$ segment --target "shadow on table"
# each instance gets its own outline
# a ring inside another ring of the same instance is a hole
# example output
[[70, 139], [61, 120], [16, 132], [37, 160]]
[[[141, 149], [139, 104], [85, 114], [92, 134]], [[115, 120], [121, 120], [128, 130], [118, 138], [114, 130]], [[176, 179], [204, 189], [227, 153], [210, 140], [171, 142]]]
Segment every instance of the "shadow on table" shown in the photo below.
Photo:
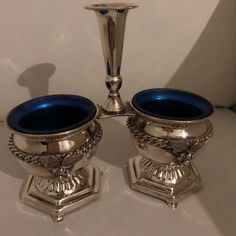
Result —
[[213, 101], [218, 105], [225, 106], [229, 106], [236, 102], [236, 29], [235, 25], [236, 19], [236, 0], [221, 0], [215, 10], [202, 33], [194, 46], [182, 64], [171, 79], [167, 84], [166, 87], [183, 89], [195, 92]]
[[[236, 19], [236, 0], [220, 0], [215, 10], [205, 28], [191, 51], [173, 77], [166, 86], [194, 91], [211, 100], [212, 98], [218, 105], [234, 103], [233, 98], [235, 97], [236, 85], [236, 29], [235, 25]], [[228, 158], [230, 150], [224, 149], [224, 141], [228, 146], [235, 146], [235, 141], [225, 141], [226, 137], [220, 137], [220, 133], [224, 134], [228, 134], [232, 133], [232, 122], [231, 127], [227, 123], [223, 126], [225, 118], [223, 116], [221, 122], [222, 132], [215, 124], [215, 135], [213, 139], [215, 150], [211, 150], [211, 144], [207, 145], [205, 149], [209, 149], [211, 155], [205, 158], [201, 156], [196, 161], [200, 173], [202, 177], [205, 188], [198, 193], [199, 199], [212, 220], [223, 235], [231, 236], [236, 235], [236, 213], [235, 194], [236, 180], [235, 172], [231, 166], [235, 166], [235, 162], [232, 157]], [[219, 136], [216, 135], [219, 131]]]
[[137, 153], [132, 144], [131, 141], [128, 129], [125, 125], [122, 124], [118, 121], [114, 119], [104, 119], [99, 121], [102, 125], [103, 131], [103, 137], [101, 142], [98, 146], [98, 150], [96, 153], [96, 157], [112, 165], [122, 168], [123, 171], [126, 184], [129, 185], [127, 176], [126, 172], [127, 172], [126, 168], [128, 163], [128, 160], [132, 157], [136, 155], [137, 155]]
[[[196, 161], [197, 167], [203, 180], [204, 187], [198, 194], [199, 199], [215, 224], [222, 233], [222, 235], [232, 236], [236, 235], [236, 213], [235, 195], [236, 179], [235, 168], [236, 164], [235, 155], [235, 147], [236, 125], [236, 115], [227, 109], [220, 109], [217, 112], [217, 119], [214, 123], [215, 134], [206, 146], [204, 152]], [[229, 121], [228, 113], [232, 113]]]
[[[12, 155], [8, 149], [7, 143], [9, 134], [11, 134], [5, 129], [1, 128], [0, 141], [1, 152], [0, 155], [0, 170], [6, 174], [14, 177], [20, 179], [25, 179], [27, 175], [27, 174], [17, 161], [17, 159]], [[3, 126], [1, 123], [1, 127]]]
[[48, 95], [49, 89], [49, 80], [51, 76], [55, 73], [56, 69], [55, 65], [50, 63], [42, 63], [33, 66], [27, 69], [18, 76], [17, 82], [20, 86], [28, 88], [31, 98], [34, 98], [42, 96]]
[[[48, 63], [42, 63], [33, 66], [27, 69], [18, 76], [17, 82], [20, 86], [27, 87], [29, 91], [31, 98], [33, 98], [41, 96], [48, 95], [49, 81], [50, 77], [54, 74], [56, 69], [55, 65]], [[0, 170], [7, 174], [20, 179], [26, 179], [27, 174], [19, 164], [16, 159], [9, 151], [7, 146], [7, 142], [9, 134], [6, 128], [2, 128], [0, 135], [0, 145], [1, 149], [0, 158]], [[0, 124], [2, 126], [4, 124]]]

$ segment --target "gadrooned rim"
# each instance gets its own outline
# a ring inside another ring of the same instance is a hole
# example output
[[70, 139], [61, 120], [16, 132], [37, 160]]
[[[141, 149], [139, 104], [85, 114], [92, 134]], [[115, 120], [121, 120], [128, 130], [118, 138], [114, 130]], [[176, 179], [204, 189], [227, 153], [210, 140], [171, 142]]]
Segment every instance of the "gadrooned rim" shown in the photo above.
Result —
[[[7, 124], [10, 129], [17, 133], [28, 136], [43, 136], [48, 136], [61, 135], [69, 133], [74, 132], [81, 129], [89, 124], [95, 119], [98, 112], [98, 108], [97, 107], [92, 101], [87, 98], [81, 96], [68, 94], [58, 94], [54, 95], [49, 95], [32, 99], [20, 104], [11, 110], [8, 115], [6, 121]], [[42, 131], [43, 132], [23, 128], [18, 124], [17, 124], [15, 116], [19, 112], [24, 108], [24, 109], [28, 106], [35, 106], [41, 102], [49, 101], [51, 99], [67, 99], [78, 100], [78, 103], [81, 102], [85, 105], [86, 104], [87, 105], [89, 109], [91, 109], [87, 116], [82, 120], [72, 125], [65, 127], [57, 129], [53, 129], [50, 131], [46, 131], [48, 132]]]
[[[164, 88], [154, 88], [150, 89], [142, 90], [134, 95], [131, 101], [131, 105], [136, 112], [140, 114], [144, 117], [148, 117], [154, 120], [158, 121], [162, 120], [163, 121], [184, 122], [192, 122], [204, 120], [206, 119], [213, 114], [214, 110], [213, 106], [208, 100], [201, 96], [197, 94], [188, 91], [176, 89]], [[195, 116], [186, 118], [179, 118], [167, 116], [159, 115], [142, 108], [136, 99], [142, 96], [147, 96], [151, 93], [155, 93], [154, 92], [158, 95], [158, 93], [162, 93], [164, 92], [182, 95], [196, 99], [196, 101], [200, 102], [206, 106], [207, 106], [208, 110], [209, 111], [204, 114], [199, 116]]]

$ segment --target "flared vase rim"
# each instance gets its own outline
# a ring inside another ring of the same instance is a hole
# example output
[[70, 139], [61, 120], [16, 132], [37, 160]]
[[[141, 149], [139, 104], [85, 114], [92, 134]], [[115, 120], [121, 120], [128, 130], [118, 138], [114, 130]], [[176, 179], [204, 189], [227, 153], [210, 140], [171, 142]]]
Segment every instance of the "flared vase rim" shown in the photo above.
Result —
[[130, 3], [99, 3], [97, 4], [92, 4], [85, 6], [85, 9], [98, 11], [109, 10], [120, 10], [133, 9], [138, 7], [138, 5]]

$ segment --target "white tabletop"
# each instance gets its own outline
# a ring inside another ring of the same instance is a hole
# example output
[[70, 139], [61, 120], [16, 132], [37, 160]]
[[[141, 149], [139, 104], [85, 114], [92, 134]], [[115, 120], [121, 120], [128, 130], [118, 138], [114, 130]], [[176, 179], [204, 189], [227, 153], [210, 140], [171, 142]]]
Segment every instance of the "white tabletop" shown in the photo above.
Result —
[[26, 236], [77, 235], [89, 236], [96, 235], [112, 236], [141, 235], [153, 236], [162, 235], [192, 235], [208, 235], [212, 236], [225, 235], [236, 235], [236, 170], [236, 114], [226, 109], [218, 109], [212, 119], [215, 129], [215, 135], [201, 152], [200, 156], [194, 160], [203, 180], [204, 188], [200, 191], [183, 200], [176, 210], [169, 209], [165, 203], [130, 189], [125, 166], [129, 158], [137, 154], [129, 138], [129, 133], [125, 126], [125, 118], [106, 119], [101, 121], [104, 129], [104, 137], [92, 162], [97, 164], [103, 170], [101, 195], [100, 199], [71, 213], [66, 215], [64, 221], [56, 225], [49, 216], [22, 203], [19, 199], [19, 193], [27, 175], [7, 149], [7, 139], [8, 133], [5, 127], [0, 126], [0, 184], [1, 188], [0, 195], [0, 236], [22, 235]]

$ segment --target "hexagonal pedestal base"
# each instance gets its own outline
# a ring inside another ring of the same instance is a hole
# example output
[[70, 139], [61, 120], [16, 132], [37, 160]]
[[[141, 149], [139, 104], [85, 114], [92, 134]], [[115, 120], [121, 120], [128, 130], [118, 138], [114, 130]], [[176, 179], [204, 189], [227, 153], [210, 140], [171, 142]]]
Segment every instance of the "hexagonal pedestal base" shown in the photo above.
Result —
[[35, 177], [31, 175], [28, 178], [28, 180], [24, 188], [21, 198], [23, 202], [37, 209], [50, 214], [55, 222], [59, 222], [63, 220], [65, 214], [90, 202], [94, 200], [99, 196], [100, 178], [101, 174], [99, 168], [95, 166], [90, 165], [86, 167], [89, 175], [88, 177], [87, 184], [82, 188], [76, 192], [67, 196], [57, 197], [50, 196], [37, 190], [33, 182]]
[[202, 182], [200, 177], [196, 169], [192, 163], [189, 163], [188, 166], [189, 174], [185, 177], [180, 179], [182, 180], [176, 184], [166, 184], [160, 181], [155, 181], [149, 178], [146, 178], [143, 174], [140, 167], [140, 161], [144, 158], [140, 156], [137, 156], [130, 159], [129, 162], [128, 168], [130, 180], [131, 188], [135, 190], [151, 196], [160, 199], [164, 201], [172, 208], [176, 208], [179, 201], [194, 192], [198, 191], [202, 186]]

